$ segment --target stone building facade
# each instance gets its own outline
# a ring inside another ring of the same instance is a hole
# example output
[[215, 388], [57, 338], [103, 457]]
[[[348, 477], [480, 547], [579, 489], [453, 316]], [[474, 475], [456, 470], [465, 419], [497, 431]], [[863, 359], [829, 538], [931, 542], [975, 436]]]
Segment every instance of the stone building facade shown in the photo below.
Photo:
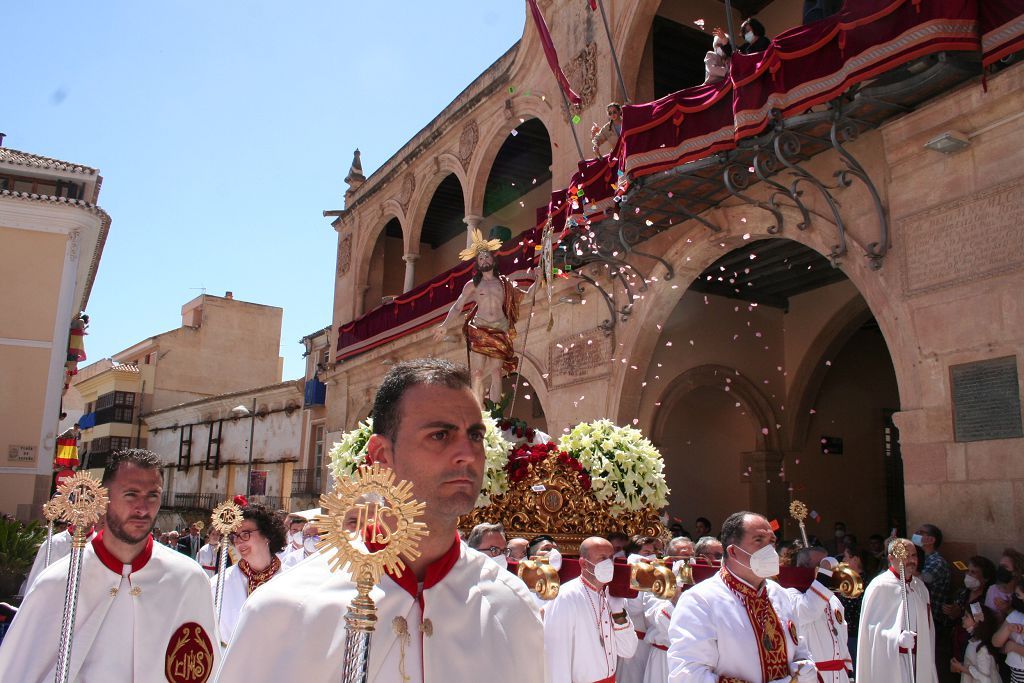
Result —
[[[616, 258], [582, 268], [600, 290], [575, 278], [557, 280], [551, 300], [539, 295], [528, 336], [521, 320], [519, 346], [524, 347], [515, 414], [555, 435], [581, 421], [604, 417], [640, 427], [662, 449], [671, 488], [670, 511], [690, 525], [699, 514], [719, 524], [730, 511], [751, 507], [784, 522], [790, 499], [803, 499], [820, 517], [810, 530], [827, 538], [837, 520], [861, 537], [933, 522], [945, 531], [949, 557], [996, 553], [1024, 536], [1024, 465], [1019, 382], [1024, 333], [1020, 291], [1024, 278], [1020, 226], [1024, 66], [1012, 64], [983, 78], [976, 68], [862, 129], [843, 144], [825, 146], [800, 158], [800, 169], [829, 181], [821, 192], [810, 186], [794, 201], [778, 201], [769, 182], [755, 182], [689, 216], [624, 201], [615, 217], [641, 230], [647, 211], [659, 226]], [[380, 377], [397, 360], [430, 354], [465, 360], [464, 346], [431, 342], [430, 330], [447, 308], [367, 336], [358, 348], [338, 343], [345, 327], [406, 305], [402, 300], [454, 266], [468, 227], [508, 226], [516, 236], [537, 224], [535, 209], [572, 178], [579, 160], [570, 122], [529, 19], [521, 40], [369, 178], [351, 175], [343, 210], [326, 211], [338, 236], [331, 367], [325, 371], [327, 442], [366, 416]], [[686, 86], [689, 54], [702, 55], [711, 38], [700, 30], [724, 22], [718, 2], [605, 2], [623, 77], [633, 101], [654, 99]], [[584, 3], [541, 2], [563, 65], [584, 102], [576, 130], [587, 157], [589, 123], [602, 122], [605, 103], [624, 99], [600, 20]], [[772, 36], [800, 22], [799, 1], [749, 2]], [[948, 60], [938, 59], [878, 78], [879, 92], [900, 77], [908, 87], [927, 88], [919, 72], [950, 73]], [[668, 171], [648, 177], [647, 190], [671, 198], [681, 176]], [[849, 179], [844, 153], [851, 154], [869, 183]]]

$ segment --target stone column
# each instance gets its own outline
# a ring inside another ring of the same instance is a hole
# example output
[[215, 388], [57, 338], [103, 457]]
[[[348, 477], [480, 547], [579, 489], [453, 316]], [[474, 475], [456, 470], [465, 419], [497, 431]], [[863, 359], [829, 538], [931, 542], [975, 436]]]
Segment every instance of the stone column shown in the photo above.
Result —
[[[788, 484], [782, 481], [779, 474], [783, 459], [783, 453], [776, 451], [762, 451], [742, 452], [741, 459], [743, 471], [738, 474], [741, 482], [749, 484], [749, 510], [766, 515], [769, 519], [776, 518], [782, 523], [788, 516]], [[743, 476], [745, 471], [749, 476]]]
[[480, 225], [483, 220], [483, 216], [473, 215], [466, 215], [463, 220], [467, 226], [466, 237], [466, 246], [469, 247], [472, 241], [472, 231], [479, 228]]
[[413, 253], [408, 253], [403, 256], [406, 266], [403, 292], [406, 292], [413, 288], [415, 279], [415, 262], [419, 259], [419, 254]]

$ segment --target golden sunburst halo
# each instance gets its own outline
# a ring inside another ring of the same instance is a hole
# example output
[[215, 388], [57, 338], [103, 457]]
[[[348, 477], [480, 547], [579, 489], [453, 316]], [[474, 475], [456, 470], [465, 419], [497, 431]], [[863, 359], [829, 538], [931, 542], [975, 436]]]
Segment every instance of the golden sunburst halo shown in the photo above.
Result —
[[243, 520], [241, 509], [231, 500], [227, 500], [220, 504], [212, 511], [211, 518], [211, 523], [214, 529], [225, 536], [234, 532], [240, 527]]
[[52, 499], [43, 504], [43, 516], [50, 522], [54, 522], [59, 519], [60, 515], [59, 493], [56, 493]]
[[[405, 561], [412, 561], [419, 557], [418, 542], [429, 533], [424, 523], [416, 520], [423, 514], [425, 503], [416, 501], [412, 496], [412, 485], [405, 481], [396, 483], [394, 472], [375, 464], [360, 466], [352, 476], [337, 480], [334, 492], [321, 495], [320, 502], [324, 513], [317, 517], [317, 526], [326, 532], [317, 549], [334, 551], [328, 560], [332, 572], [349, 567], [353, 576], [365, 575], [376, 583], [385, 570], [400, 576], [405, 567]], [[349, 517], [350, 512], [357, 513], [354, 520]], [[367, 545], [368, 541], [376, 549], [372, 550]]]
[[791, 502], [789, 509], [791, 517], [799, 522], [801, 522], [807, 518], [808, 514], [808, 506], [799, 500], [795, 500]]
[[109, 501], [106, 489], [95, 479], [83, 472], [79, 472], [62, 482], [58, 488], [57, 495], [49, 502], [53, 504], [50, 511], [73, 527], [87, 529], [95, 525], [106, 510]]

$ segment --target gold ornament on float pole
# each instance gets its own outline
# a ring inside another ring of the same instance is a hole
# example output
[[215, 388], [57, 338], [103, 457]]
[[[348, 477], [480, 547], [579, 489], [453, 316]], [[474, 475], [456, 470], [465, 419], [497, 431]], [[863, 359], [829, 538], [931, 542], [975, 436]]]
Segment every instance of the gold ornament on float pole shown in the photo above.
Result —
[[805, 548], [809, 546], [804, 520], [808, 517], [808, 507], [802, 502], [798, 500], [793, 500], [789, 508], [791, 517], [798, 522], [803, 542]]
[[69, 570], [56, 666], [55, 683], [67, 683], [68, 679], [72, 644], [84, 550], [89, 532], [105, 513], [109, 501], [106, 490], [99, 482], [82, 471], [67, 479], [59, 486], [57, 494], [52, 500], [51, 514], [68, 523], [73, 530]]
[[371, 635], [377, 621], [375, 605], [369, 594], [385, 570], [399, 576], [405, 568], [405, 561], [412, 561], [421, 556], [416, 544], [429, 533], [425, 524], [415, 520], [423, 515], [425, 504], [412, 498], [412, 485], [405, 481], [396, 483], [393, 471], [374, 464], [360, 466], [351, 477], [337, 479], [335, 490], [319, 498], [324, 513], [317, 517], [318, 528], [327, 530], [317, 549], [334, 552], [328, 561], [332, 572], [347, 568], [356, 584], [357, 595], [351, 602], [345, 618], [346, 644], [342, 679], [344, 683], [365, 683], [367, 679]]
[[211, 524], [221, 535], [218, 545], [218, 566], [214, 600], [216, 617], [219, 624], [222, 610], [224, 580], [227, 563], [228, 542], [230, 534], [234, 533], [242, 524], [243, 518], [241, 508], [232, 501], [228, 500], [223, 502], [214, 509], [211, 516]]
[[43, 504], [43, 516], [48, 520], [44, 562], [44, 568], [49, 566], [51, 557], [52, 541], [54, 524], [59, 518], [59, 509], [56, 501], [60, 493], [55, 493], [54, 497], [49, 501]]

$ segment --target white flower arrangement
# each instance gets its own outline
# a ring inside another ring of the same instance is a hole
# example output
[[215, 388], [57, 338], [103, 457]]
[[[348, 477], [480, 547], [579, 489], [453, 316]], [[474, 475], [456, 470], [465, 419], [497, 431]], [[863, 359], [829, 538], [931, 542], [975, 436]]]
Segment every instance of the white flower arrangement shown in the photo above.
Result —
[[[512, 444], [503, 438], [497, 426], [497, 421], [485, 412], [482, 417], [486, 428], [484, 440], [485, 464], [483, 484], [475, 507], [483, 507], [490, 504], [492, 496], [506, 492], [508, 488], [508, 475], [505, 469]], [[367, 444], [373, 432], [372, 418], [368, 418], [358, 424], [355, 429], [344, 433], [340, 441], [334, 444], [329, 453], [329, 466], [332, 476], [336, 479], [351, 477], [359, 466], [365, 463], [368, 454]]]
[[599, 501], [609, 504], [611, 514], [666, 506], [669, 491], [663, 474], [664, 464], [661, 454], [639, 430], [629, 427], [619, 427], [606, 418], [589, 423], [581, 423], [560, 439], [559, 447], [579, 459], [591, 478], [592, 490]]

